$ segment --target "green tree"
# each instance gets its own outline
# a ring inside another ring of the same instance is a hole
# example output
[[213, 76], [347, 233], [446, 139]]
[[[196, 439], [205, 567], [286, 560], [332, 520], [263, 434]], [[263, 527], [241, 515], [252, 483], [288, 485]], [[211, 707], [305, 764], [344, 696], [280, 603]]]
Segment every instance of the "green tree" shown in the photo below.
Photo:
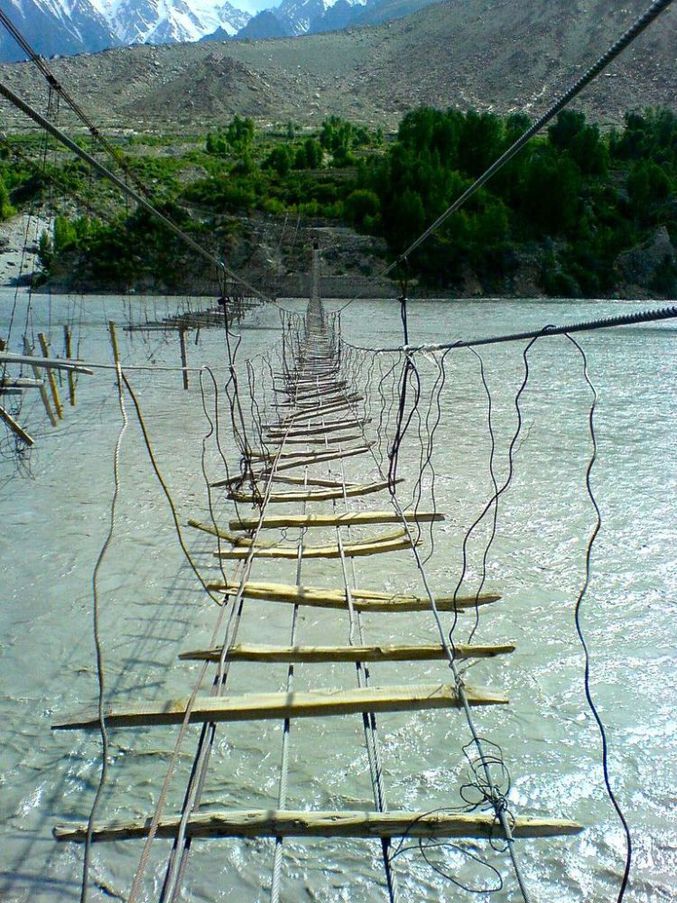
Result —
[[5, 220], [14, 213], [14, 209], [11, 204], [8, 190], [2, 178], [0, 178], [0, 221]]
[[368, 218], [372, 226], [380, 212], [380, 203], [378, 195], [373, 191], [366, 189], [357, 189], [348, 195], [344, 203], [344, 213], [347, 220], [358, 228], [362, 227]]

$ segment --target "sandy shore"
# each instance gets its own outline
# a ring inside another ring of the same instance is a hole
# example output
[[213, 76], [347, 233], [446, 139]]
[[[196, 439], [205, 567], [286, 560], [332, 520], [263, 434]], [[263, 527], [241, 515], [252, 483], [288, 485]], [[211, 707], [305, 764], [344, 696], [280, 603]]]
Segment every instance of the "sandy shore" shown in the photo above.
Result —
[[37, 255], [39, 238], [43, 231], [51, 227], [51, 220], [41, 215], [20, 214], [0, 224], [0, 287], [10, 287], [27, 284], [32, 273], [39, 269]]

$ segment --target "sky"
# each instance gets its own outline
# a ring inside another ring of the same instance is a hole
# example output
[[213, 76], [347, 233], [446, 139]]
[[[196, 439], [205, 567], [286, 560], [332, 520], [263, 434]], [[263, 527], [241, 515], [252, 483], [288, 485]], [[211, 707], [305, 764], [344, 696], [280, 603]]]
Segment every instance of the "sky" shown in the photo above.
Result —
[[233, 6], [254, 15], [261, 10], [268, 8], [274, 7], [279, 5], [280, 0], [230, 0]]

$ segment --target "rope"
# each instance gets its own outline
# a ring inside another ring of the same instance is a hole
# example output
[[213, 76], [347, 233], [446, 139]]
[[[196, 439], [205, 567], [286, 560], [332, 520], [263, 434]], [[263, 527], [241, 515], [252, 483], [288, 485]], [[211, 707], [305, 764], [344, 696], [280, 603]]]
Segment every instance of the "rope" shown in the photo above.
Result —
[[122, 422], [114, 449], [113, 466], [114, 490], [111, 503], [109, 528], [95, 565], [92, 576], [93, 622], [93, 634], [95, 647], [98, 688], [98, 700], [97, 705], [101, 742], [101, 769], [98, 784], [88, 820], [84, 851], [80, 902], [86, 903], [88, 894], [91, 846], [96, 815], [107, 777], [109, 762], [109, 740], [104, 710], [105, 682], [103, 651], [100, 633], [100, 605], [98, 583], [99, 574], [113, 537], [116, 521], [116, 507], [120, 489], [119, 461], [123, 438], [127, 429], [128, 421], [122, 384], [122, 373], [119, 362], [116, 361], [118, 400]]
[[602, 526], [602, 516], [592, 488], [591, 475], [597, 459], [597, 445], [594, 421], [597, 399], [597, 393], [589, 377], [587, 357], [583, 349], [575, 339], [567, 335], [566, 337], [574, 346], [582, 358], [584, 378], [591, 392], [592, 397], [588, 418], [589, 432], [592, 449], [586, 472], [586, 488], [590, 502], [594, 510], [595, 521], [586, 547], [584, 580], [577, 598], [574, 611], [576, 631], [584, 653], [584, 686], [586, 699], [599, 731], [602, 747], [602, 763], [604, 783], [608, 797], [617, 815], [623, 830], [626, 846], [626, 852], [623, 873], [616, 903], [622, 903], [628, 885], [633, 853], [631, 832], [628, 823], [612, 788], [608, 760], [608, 742], [604, 725], [593, 699], [590, 684], [590, 675], [591, 659], [589, 648], [584, 635], [581, 621], [582, 605], [589, 587], [591, 576], [591, 566], [593, 547]]

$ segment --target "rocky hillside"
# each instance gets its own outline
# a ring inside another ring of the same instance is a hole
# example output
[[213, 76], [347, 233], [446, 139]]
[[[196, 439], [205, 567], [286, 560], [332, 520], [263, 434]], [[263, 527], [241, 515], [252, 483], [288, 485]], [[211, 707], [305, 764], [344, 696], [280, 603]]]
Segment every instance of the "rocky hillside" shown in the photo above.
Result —
[[[255, 117], [260, 121], [316, 124], [330, 112], [358, 121], [394, 126], [405, 111], [421, 104], [507, 111], [541, 112], [555, 95], [574, 80], [646, 8], [646, 0], [628, 0], [623, 5], [596, 0], [469, 0], [463, 3], [434, 5], [408, 17], [373, 27], [276, 40], [131, 47], [54, 61], [54, 72], [98, 122], [107, 127], [168, 130], [205, 127], [239, 113]], [[621, 121], [624, 111], [655, 105], [674, 107], [677, 94], [677, 70], [674, 66], [674, 39], [677, 11], [671, 7], [576, 103], [593, 118], [606, 124]], [[0, 67], [2, 79], [40, 109], [46, 108], [46, 87], [30, 64], [10, 64]], [[12, 128], [20, 127], [24, 120], [2, 100], [0, 116]]]

